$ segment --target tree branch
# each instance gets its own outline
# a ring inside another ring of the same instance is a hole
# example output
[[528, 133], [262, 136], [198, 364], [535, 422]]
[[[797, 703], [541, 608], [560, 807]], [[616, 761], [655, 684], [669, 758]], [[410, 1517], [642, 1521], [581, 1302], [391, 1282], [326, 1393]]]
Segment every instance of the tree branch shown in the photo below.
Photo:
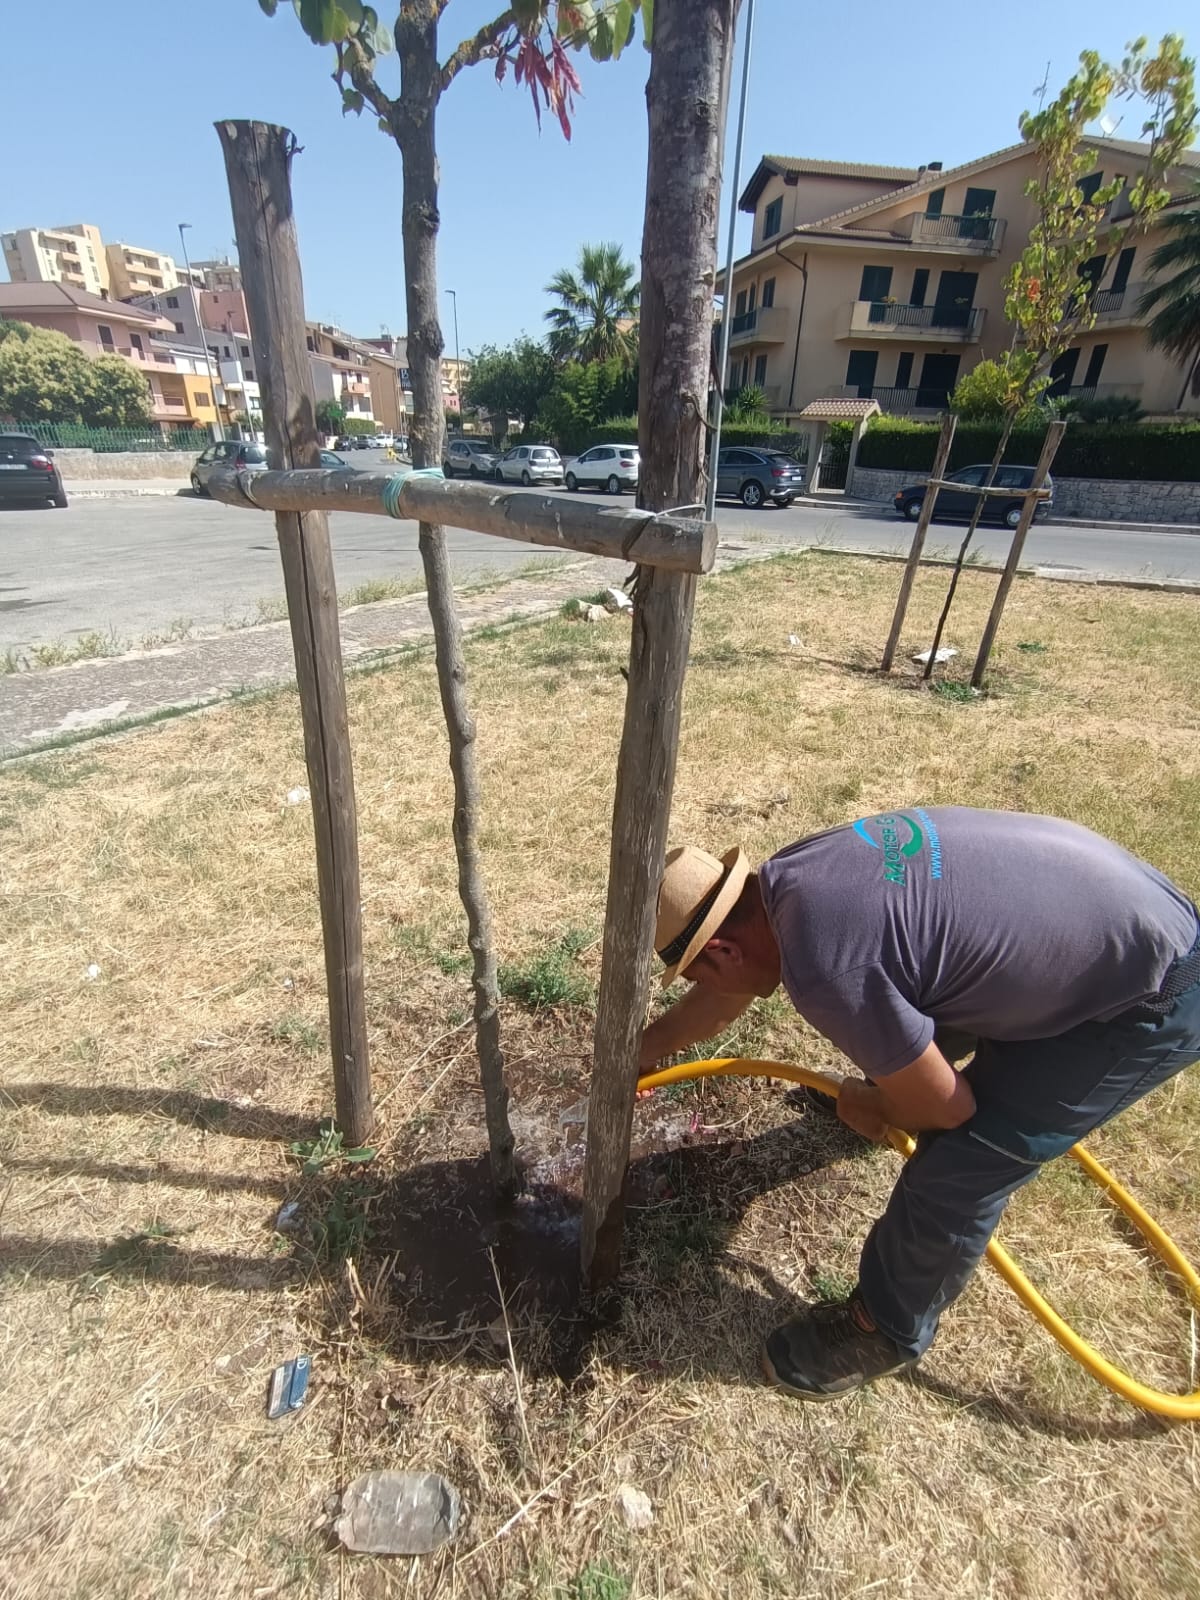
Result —
[[361, 94], [365, 102], [376, 112], [377, 116], [391, 124], [393, 115], [400, 102], [389, 97], [379, 86], [374, 76], [371, 62], [355, 40], [346, 42], [340, 61], [340, 69], [348, 75], [355, 90]]
[[480, 28], [475, 37], [462, 41], [441, 68], [441, 91], [445, 92], [460, 70], [487, 58], [498, 55], [505, 35], [516, 23], [515, 11], [510, 7], [489, 23]]

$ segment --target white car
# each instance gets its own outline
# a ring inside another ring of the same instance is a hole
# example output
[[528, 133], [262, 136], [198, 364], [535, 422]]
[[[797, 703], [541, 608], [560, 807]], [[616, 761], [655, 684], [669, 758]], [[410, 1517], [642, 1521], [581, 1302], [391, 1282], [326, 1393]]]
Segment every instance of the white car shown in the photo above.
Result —
[[371, 442], [373, 448], [380, 449], [384, 449], [395, 448], [396, 442], [395, 436], [388, 432], [382, 432], [375, 435]]
[[535, 484], [546, 483], [561, 484], [563, 480], [563, 464], [559, 453], [551, 447], [540, 445], [522, 445], [509, 450], [499, 461], [496, 468], [496, 478], [500, 481], [518, 481], [527, 487]]
[[565, 475], [566, 486], [571, 492], [583, 487], [597, 487], [614, 494], [629, 490], [636, 492], [639, 480], [640, 457], [637, 445], [598, 445], [586, 451], [572, 461]]

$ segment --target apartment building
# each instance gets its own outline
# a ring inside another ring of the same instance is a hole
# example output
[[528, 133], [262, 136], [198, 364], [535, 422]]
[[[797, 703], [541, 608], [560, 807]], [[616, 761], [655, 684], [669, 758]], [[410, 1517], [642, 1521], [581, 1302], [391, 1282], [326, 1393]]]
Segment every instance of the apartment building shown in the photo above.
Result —
[[76, 223], [48, 229], [26, 228], [0, 236], [6, 266], [12, 284], [57, 283], [99, 297], [107, 297], [110, 288], [107, 257], [99, 229], [90, 224]]
[[106, 300], [59, 283], [0, 284], [0, 317], [50, 329], [66, 335], [89, 356], [120, 356], [145, 375], [150, 389], [152, 413], [156, 422], [175, 427], [207, 427], [217, 420], [220, 390], [214, 395], [201, 346], [178, 339], [173, 321], [151, 309]]
[[132, 304], [170, 320], [177, 342], [202, 354], [207, 347], [225, 423], [231, 424], [239, 412], [245, 413], [255, 433], [262, 429], [261, 395], [253, 360], [245, 301], [240, 288], [195, 288], [182, 284], [171, 292], [136, 297]]
[[[735, 263], [729, 300], [731, 318], [727, 392], [753, 384], [764, 390], [771, 414], [786, 420], [821, 398], [874, 398], [885, 411], [931, 415], [943, 408], [959, 377], [984, 358], [995, 358], [1011, 344], [1012, 330], [1004, 315], [1004, 279], [1037, 217], [1024, 187], [1034, 173], [1035, 151], [1023, 143], [949, 170], [936, 161], [917, 169], [763, 156], [738, 204], [754, 218], [750, 251]], [[1097, 321], [1054, 366], [1051, 393], [1062, 396], [1129, 395], [1151, 416], [1200, 412], [1200, 402], [1183, 392], [1185, 375], [1169, 358], [1149, 347], [1136, 305], [1148, 279], [1148, 260], [1163, 234], [1153, 229], [1111, 255], [1097, 255], [1084, 272], [1091, 277]], [[1095, 139], [1096, 169], [1082, 181], [1085, 193], [1140, 171], [1146, 147], [1118, 140]], [[1167, 179], [1175, 204], [1183, 204], [1200, 180], [1200, 152], [1190, 152]], [[1121, 196], [1110, 209], [1114, 222], [1129, 213]]]
[[110, 297], [126, 301], [141, 295], [171, 290], [186, 282], [184, 271], [171, 255], [121, 242], [105, 244], [105, 252], [108, 264]]
[[377, 418], [373, 408], [370, 369], [373, 352], [369, 346], [330, 324], [306, 322], [306, 337], [316, 401], [332, 399], [340, 406], [348, 419], [375, 422]]

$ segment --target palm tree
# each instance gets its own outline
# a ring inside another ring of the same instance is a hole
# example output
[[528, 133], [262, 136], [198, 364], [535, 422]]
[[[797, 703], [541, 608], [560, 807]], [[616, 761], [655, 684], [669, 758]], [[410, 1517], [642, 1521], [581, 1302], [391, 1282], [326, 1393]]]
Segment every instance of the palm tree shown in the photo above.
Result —
[[[1177, 407], [1181, 407], [1190, 386], [1194, 395], [1200, 395], [1200, 203], [1160, 218], [1168, 237], [1151, 255], [1149, 265], [1154, 274], [1172, 273], [1152, 285], [1140, 298], [1138, 311], [1151, 317], [1146, 329], [1149, 343], [1167, 352], [1183, 366], [1186, 374]], [[1194, 200], [1200, 202], [1200, 190]]]
[[585, 363], [618, 358], [630, 364], [636, 356], [640, 288], [635, 278], [635, 267], [624, 258], [618, 244], [583, 245], [577, 269], [560, 269], [545, 288], [561, 302], [546, 312], [546, 320], [552, 325], [547, 341], [552, 354], [560, 361], [576, 360]]

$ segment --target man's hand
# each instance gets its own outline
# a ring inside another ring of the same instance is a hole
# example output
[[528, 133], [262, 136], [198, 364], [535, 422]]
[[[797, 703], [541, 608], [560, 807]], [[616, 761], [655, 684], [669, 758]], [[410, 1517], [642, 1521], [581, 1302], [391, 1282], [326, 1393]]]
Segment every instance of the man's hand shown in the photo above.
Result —
[[878, 1089], [858, 1079], [843, 1078], [836, 1104], [838, 1116], [845, 1124], [864, 1137], [875, 1143], [885, 1143], [889, 1124], [882, 1110], [882, 1098]]

